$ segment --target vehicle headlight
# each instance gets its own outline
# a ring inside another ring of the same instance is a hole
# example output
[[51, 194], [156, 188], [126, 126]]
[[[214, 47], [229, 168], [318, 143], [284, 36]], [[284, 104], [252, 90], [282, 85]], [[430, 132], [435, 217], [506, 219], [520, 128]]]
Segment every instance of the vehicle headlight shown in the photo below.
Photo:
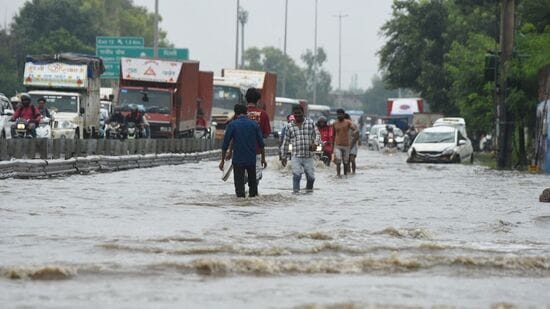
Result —
[[17, 125], [17, 129], [21, 130], [24, 129], [25, 129], [25, 124], [23, 123], [18, 123]]
[[452, 155], [454, 152], [454, 148], [447, 148], [443, 150], [442, 153], [444, 155]]
[[72, 123], [68, 121], [63, 121], [61, 124], [61, 128], [66, 129], [72, 129], [74, 127], [73, 123]]

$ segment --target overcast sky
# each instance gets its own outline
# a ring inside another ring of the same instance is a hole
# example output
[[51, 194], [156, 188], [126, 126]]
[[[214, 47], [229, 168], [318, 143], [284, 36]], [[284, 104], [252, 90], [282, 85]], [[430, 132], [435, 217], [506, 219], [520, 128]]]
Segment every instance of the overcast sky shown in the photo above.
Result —
[[[327, 53], [327, 62], [324, 66], [332, 75], [332, 84], [334, 89], [338, 88], [339, 31], [337, 14], [348, 15], [342, 19], [342, 49], [341, 82], [343, 90], [349, 88], [352, 78], [356, 73], [359, 88], [367, 88], [370, 84], [372, 76], [378, 72], [378, 60], [376, 53], [383, 44], [383, 39], [379, 35], [379, 29], [391, 15], [391, 0], [318, 0], [317, 46], [324, 48]], [[236, 14], [236, 0], [159, 0], [159, 11], [163, 19], [160, 25], [168, 34], [168, 40], [179, 48], [189, 48], [191, 59], [200, 61], [202, 70], [211, 70], [218, 76], [224, 67], [232, 68], [235, 64]], [[250, 13], [248, 22], [245, 26], [245, 49], [252, 46], [261, 47], [272, 46], [284, 49], [284, 14], [285, 0], [240, 0], [241, 6]], [[307, 49], [313, 49], [315, 28], [315, 0], [288, 0], [287, 53], [302, 67], [300, 56]], [[26, 0], [0, 0], [0, 8], [5, 9], [2, 15], [2, 27], [6, 18], [11, 19]], [[134, 0], [135, 4], [147, 7], [150, 11], [154, 11], [154, 0]]]

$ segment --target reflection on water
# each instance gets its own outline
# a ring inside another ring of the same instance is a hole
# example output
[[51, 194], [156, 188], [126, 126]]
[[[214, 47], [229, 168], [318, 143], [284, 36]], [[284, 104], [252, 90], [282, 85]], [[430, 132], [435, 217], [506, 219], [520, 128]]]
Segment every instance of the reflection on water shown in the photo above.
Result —
[[406, 164], [404, 153], [384, 154], [360, 148], [357, 173], [341, 179], [336, 178], [334, 168], [317, 167], [314, 194], [292, 195], [292, 174], [272, 157], [260, 185], [260, 197], [241, 199], [235, 198], [232, 180], [221, 182], [216, 161], [43, 180], [7, 179], [0, 184], [3, 200], [0, 210], [0, 285], [2, 306], [41, 306], [45, 297], [53, 306], [96, 307], [93, 299], [102, 299], [112, 307], [305, 308], [373, 308], [451, 306], [482, 307], [505, 305], [524, 307], [550, 304], [550, 208], [538, 202], [538, 196], [547, 183], [547, 176], [490, 170], [476, 165]]

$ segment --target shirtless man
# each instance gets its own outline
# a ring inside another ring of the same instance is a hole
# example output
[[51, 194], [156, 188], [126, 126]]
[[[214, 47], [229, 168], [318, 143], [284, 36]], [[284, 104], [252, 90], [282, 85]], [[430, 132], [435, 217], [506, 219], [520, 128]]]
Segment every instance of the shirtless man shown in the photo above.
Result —
[[358, 131], [357, 126], [354, 125], [351, 120], [345, 118], [345, 111], [342, 109], [337, 109], [337, 119], [332, 126], [333, 126], [333, 139], [332, 143], [334, 146], [333, 151], [334, 161], [336, 165], [337, 176], [341, 178], [341, 167], [342, 161], [344, 166], [344, 175], [347, 175], [349, 170], [349, 162], [351, 141], [350, 134], [350, 129], [352, 132], [352, 136], [357, 135]]

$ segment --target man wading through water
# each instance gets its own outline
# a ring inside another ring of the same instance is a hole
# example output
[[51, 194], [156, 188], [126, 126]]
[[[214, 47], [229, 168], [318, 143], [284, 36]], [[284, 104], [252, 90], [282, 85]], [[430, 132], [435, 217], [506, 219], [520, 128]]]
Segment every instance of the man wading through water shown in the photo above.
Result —
[[[258, 107], [258, 103], [261, 97], [260, 92], [255, 88], [249, 88], [246, 93], [245, 96], [247, 103], [247, 112], [248, 118], [255, 121], [260, 127], [263, 138], [267, 138], [271, 134], [271, 130], [269, 117], [266, 111]], [[259, 145], [256, 149], [256, 177], [258, 184], [262, 177], [262, 171], [263, 167], [261, 162], [261, 151]]]
[[258, 195], [256, 172], [256, 152], [257, 146], [260, 150], [260, 162], [263, 168], [267, 167], [264, 149], [265, 144], [258, 124], [247, 117], [247, 107], [241, 104], [236, 104], [234, 108], [235, 116], [233, 120], [226, 126], [222, 148], [222, 157], [219, 167], [223, 172], [226, 156], [226, 152], [232, 142], [233, 150], [232, 160], [235, 190], [237, 197], [245, 197], [245, 172], [246, 170], [249, 190], [249, 197], [254, 197]]
[[280, 151], [281, 164], [286, 167], [287, 161], [287, 156], [289, 144], [292, 144], [292, 155], [291, 164], [293, 176], [293, 193], [299, 193], [300, 189], [300, 182], [303, 171], [306, 175], [306, 192], [312, 192], [315, 179], [314, 170], [314, 164], [313, 153], [320, 141], [320, 134], [312, 119], [304, 119], [304, 112], [302, 106], [298, 105], [293, 107], [294, 122], [289, 123], [286, 127], [282, 145]]
[[349, 162], [351, 141], [350, 134], [350, 130], [352, 130], [352, 135], [358, 134], [357, 127], [353, 124], [351, 120], [345, 118], [345, 111], [342, 109], [337, 109], [337, 119], [333, 125], [333, 144], [334, 146], [333, 151], [334, 161], [336, 165], [337, 176], [341, 178], [341, 164], [343, 161], [344, 169], [344, 175], [347, 175], [349, 171]]

